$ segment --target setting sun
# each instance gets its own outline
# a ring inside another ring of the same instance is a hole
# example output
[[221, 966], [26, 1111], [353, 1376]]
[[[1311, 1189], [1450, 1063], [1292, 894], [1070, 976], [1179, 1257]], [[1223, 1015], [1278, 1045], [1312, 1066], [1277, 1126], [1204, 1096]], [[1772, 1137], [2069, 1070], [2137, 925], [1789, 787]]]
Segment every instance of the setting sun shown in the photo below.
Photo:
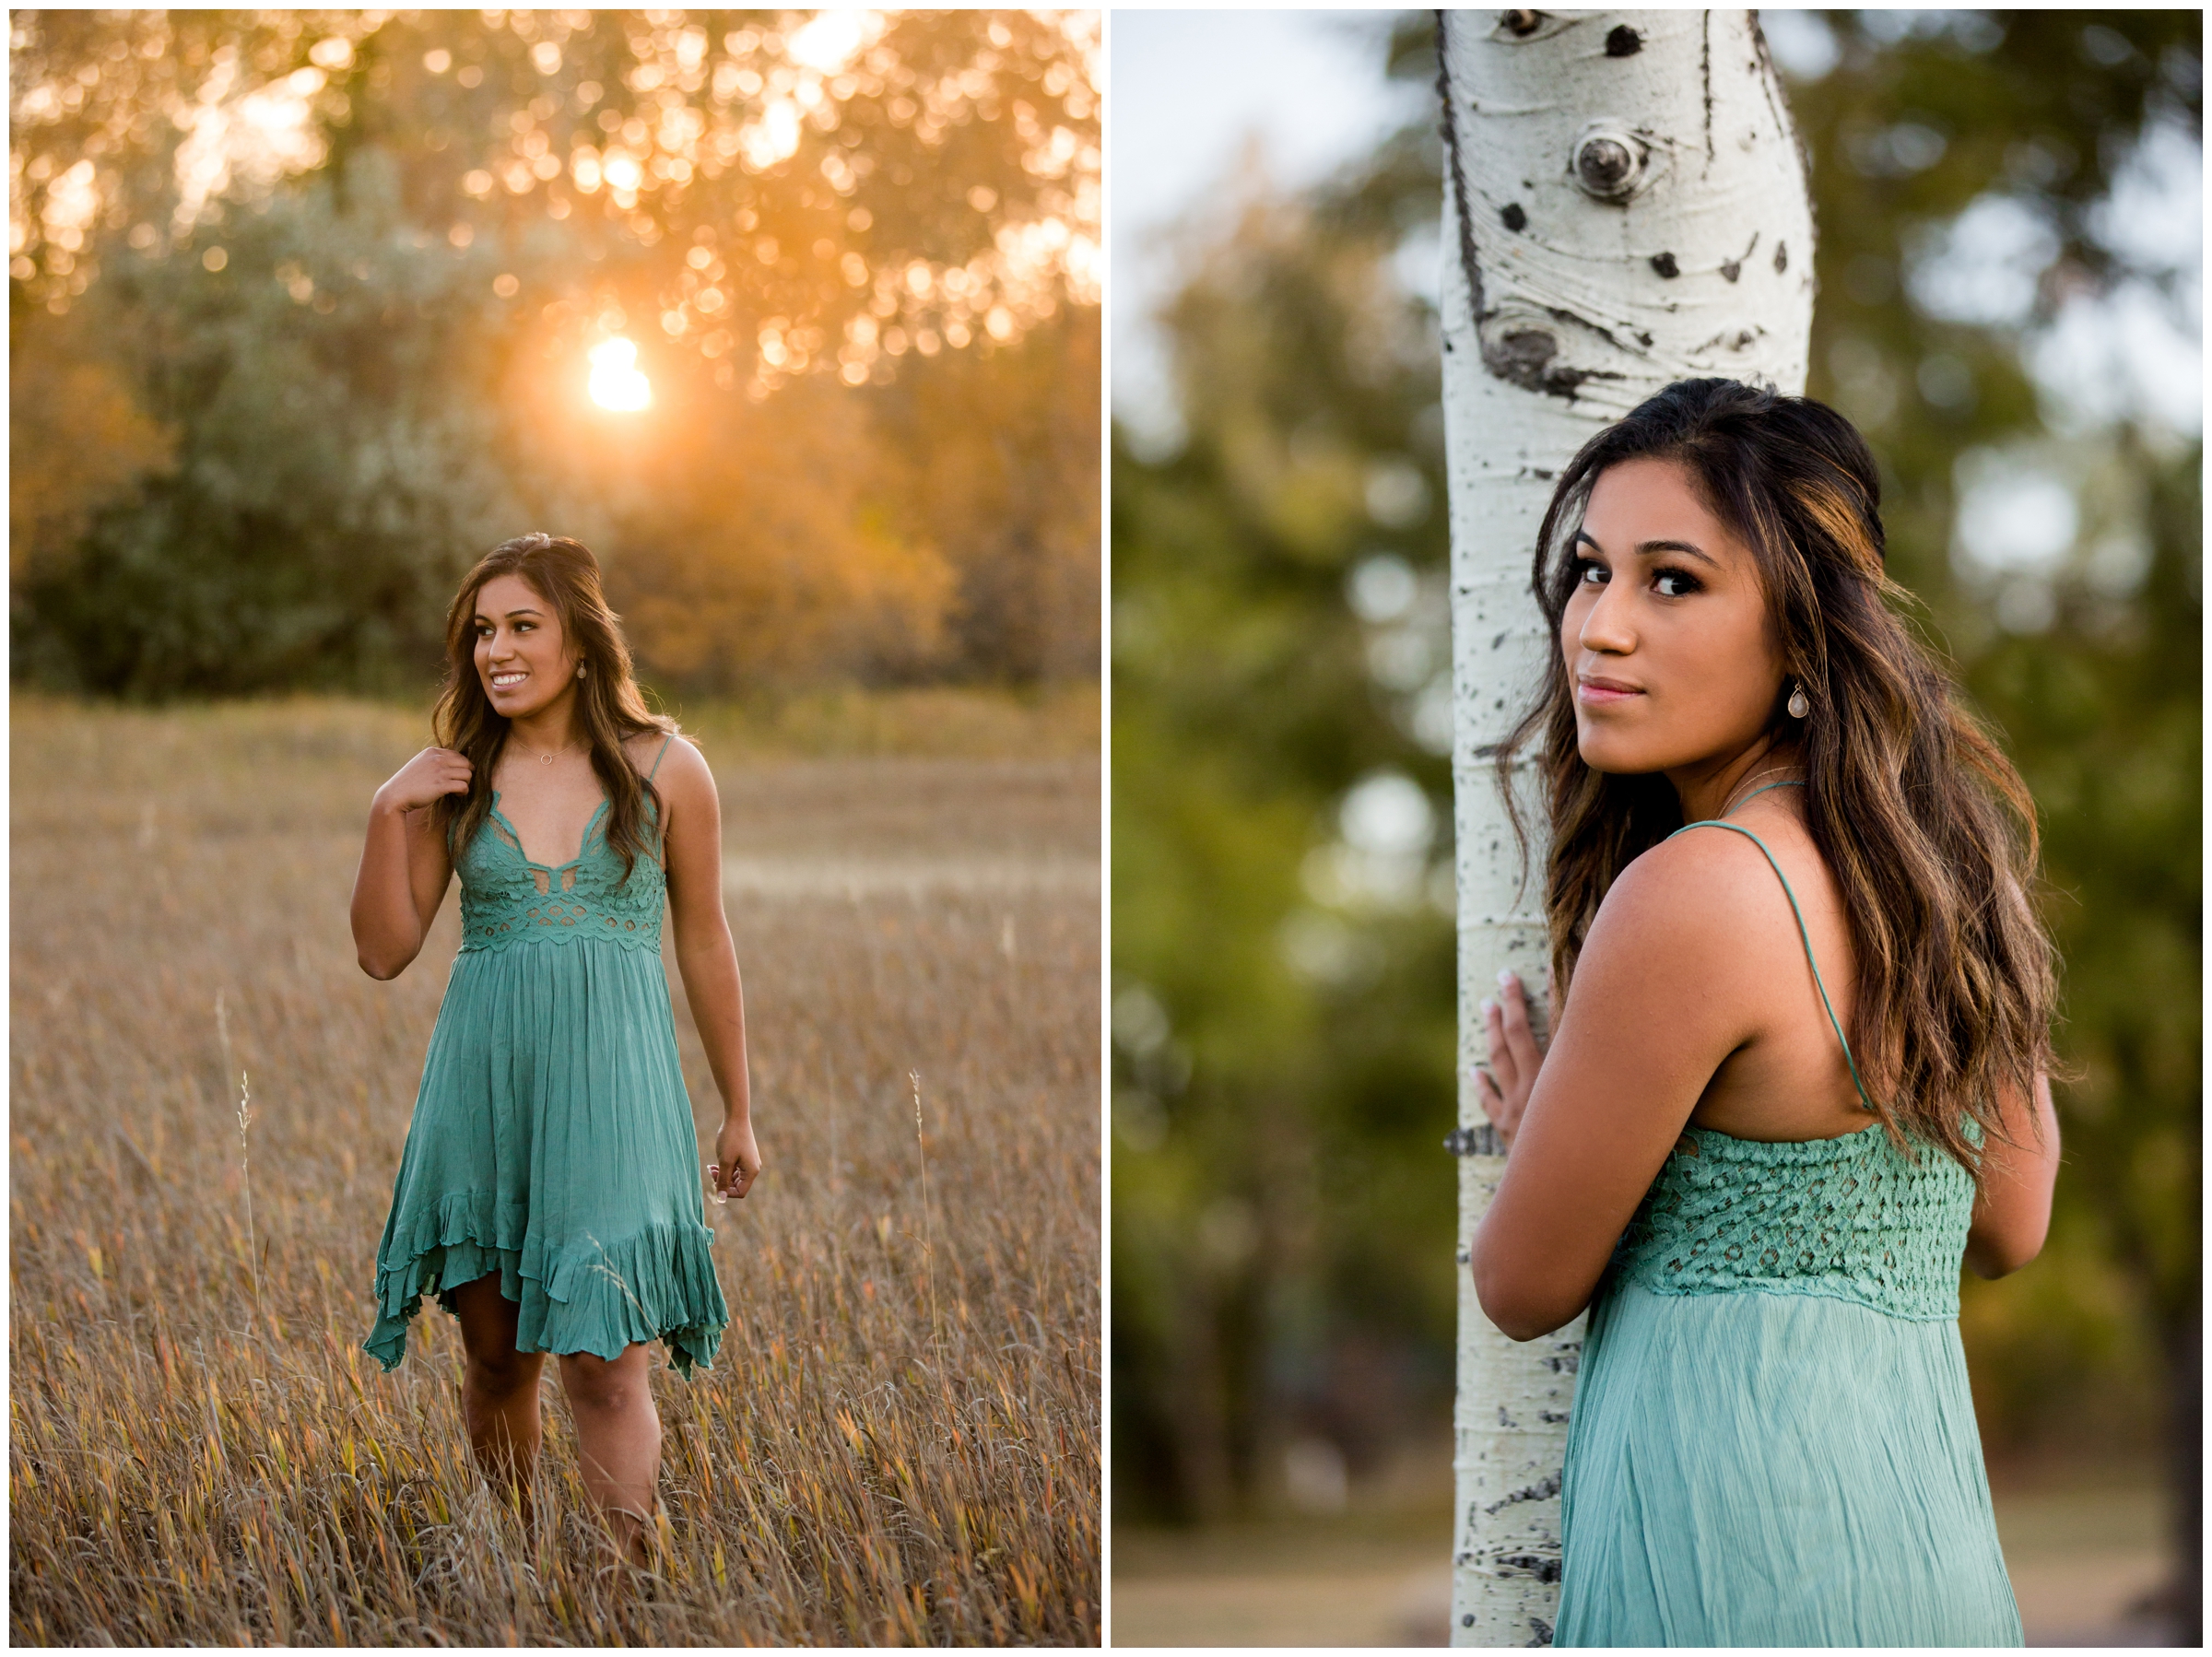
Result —
[[637, 411], [651, 404], [651, 385], [646, 376], [636, 368], [637, 347], [632, 341], [618, 336], [607, 339], [588, 353], [592, 365], [588, 393], [595, 403], [610, 410]]

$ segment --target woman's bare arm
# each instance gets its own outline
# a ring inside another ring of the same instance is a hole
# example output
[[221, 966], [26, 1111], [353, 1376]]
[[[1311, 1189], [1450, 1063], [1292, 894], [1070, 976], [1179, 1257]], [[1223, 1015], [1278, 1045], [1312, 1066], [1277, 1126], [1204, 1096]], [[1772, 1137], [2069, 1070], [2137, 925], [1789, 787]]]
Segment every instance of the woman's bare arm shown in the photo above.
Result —
[[2059, 1134], [2047, 1075], [2038, 1075], [2032, 1091], [2032, 1107], [2017, 1087], [2000, 1099], [2000, 1115], [2008, 1145], [1992, 1135], [1986, 1146], [1983, 1191], [1974, 1205], [1964, 1262], [1978, 1276], [1992, 1280], [2024, 1266], [2039, 1253], [2047, 1233], [2060, 1155]]
[[446, 793], [465, 793], [469, 785], [470, 763], [454, 750], [432, 747], [421, 751], [376, 792], [349, 912], [359, 963], [369, 975], [381, 981], [394, 978], [417, 958], [450, 883], [452, 869], [443, 840], [432, 825], [430, 805]]
[[1695, 837], [1653, 848], [1624, 871], [1600, 907], [1578, 962], [1574, 984], [1547, 1053], [1538, 1060], [1517, 989], [1501, 996], [1507, 1042], [1517, 1052], [1526, 1111], [1509, 1126], [1510, 1156], [1499, 1189], [1473, 1242], [1472, 1267], [1483, 1311], [1508, 1336], [1524, 1341], [1557, 1329], [1586, 1307], [1614, 1247], [1721, 1064], [1752, 1034], [1744, 966], [1742, 895], [1757, 876], [1719, 837]]
[[677, 962], [688, 1000], [723, 1101], [723, 1125], [717, 1140], [721, 1189], [743, 1197], [761, 1165], [750, 1125], [750, 1098], [741, 976], [723, 902], [719, 801], [710, 767], [697, 748], [680, 738], [670, 744], [655, 781], [667, 805], [666, 866]]

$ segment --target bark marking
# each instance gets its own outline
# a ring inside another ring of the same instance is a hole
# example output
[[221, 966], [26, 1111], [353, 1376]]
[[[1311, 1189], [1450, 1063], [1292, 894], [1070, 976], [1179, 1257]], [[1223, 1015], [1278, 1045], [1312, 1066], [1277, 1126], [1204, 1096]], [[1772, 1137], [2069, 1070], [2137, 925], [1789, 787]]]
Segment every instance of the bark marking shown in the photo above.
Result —
[[1559, 1495], [1561, 1487], [1559, 1475], [1554, 1474], [1536, 1483], [1507, 1496], [1483, 1509], [1485, 1516], [1493, 1516], [1504, 1508], [1523, 1501], [1546, 1499]]
[[[1752, 69], [1760, 85], [1779, 132], [1790, 139], [1798, 160], [1801, 179], [1808, 182], [1811, 176], [1810, 160], [1806, 152], [1803, 140], [1776, 97], [1779, 77], [1756, 10], [1747, 13], [1755, 54]], [[1808, 213], [1811, 207], [1809, 181], [1805, 186]]]
[[1622, 58], [1632, 55], [1641, 51], [1642, 43], [1640, 35], [1633, 28], [1624, 24], [1617, 26], [1607, 33], [1605, 42], [1606, 55], [1612, 58]]
[[1442, 109], [1442, 127], [1459, 241], [1459, 257], [1469, 291], [1471, 315], [1483, 364], [1493, 376], [1529, 390], [1573, 401], [1579, 384], [1590, 378], [1620, 378], [1617, 372], [1553, 366], [1559, 348], [1556, 337], [1543, 329], [1519, 329], [1494, 342], [1483, 336], [1484, 293], [1457, 132], [1456, 111], [1444, 44], [1445, 17], [1438, 12], [1439, 67], [1437, 88]]
[[1670, 252], [1664, 252], [1651, 257], [1650, 264], [1658, 275], [1664, 278], [1674, 278], [1679, 275], [1679, 268], [1674, 254]]
[[1704, 122], [1703, 125], [1706, 168], [1708, 171], [1714, 158], [1712, 131], [1713, 116], [1711, 64], [1711, 10], [1700, 11], [1701, 28], [1701, 46], [1700, 60]]
[[1518, 232], [1524, 229], [1527, 221], [1525, 212], [1517, 202], [1505, 205], [1500, 213], [1500, 220], [1510, 231]]
[[1603, 201], [1623, 201], [1635, 191], [1641, 170], [1641, 157], [1632, 141], [1622, 134], [1604, 129], [1587, 133], [1577, 145], [1572, 162], [1578, 181], [1587, 194]]
[[1738, 280], [1742, 264], [1755, 249], [1759, 232], [1755, 231], [1744, 253], [1735, 259], [1724, 262], [1719, 268], [1725, 280], [1733, 284]]
[[1559, 347], [1555, 335], [1542, 329], [1523, 327], [1496, 341], [1482, 340], [1481, 348], [1485, 367], [1497, 377], [1525, 389], [1572, 400], [1582, 381], [1595, 377], [1618, 378], [1617, 374], [1551, 365]]
[[1470, 313], [1480, 344], [1480, 320], [1483, 313], [1483, 291], [1456, 130], [1456, 117], [1446, 48], [1446, 13], [1441, 9], [1436, 13], [1439, 67], [1437, 86], [1442, 111], [1442, 128], [1454, 205], [1460, 259], [1470, 295]]
[[1583, 328], [1594, 334], [1617, 349], [1626, 349], [1609, 330], [1566, 308], [1548, 304], [1543, 307], [1548, 314], [1561, 323]]
[[1561, 1567], [1558, 1559], [1537, 1555], [1522, 1554], [1501, 1557], [1496, 1562], [1503, 1575], [1528, 1575], [1547, 1584], [1559, 1581]]

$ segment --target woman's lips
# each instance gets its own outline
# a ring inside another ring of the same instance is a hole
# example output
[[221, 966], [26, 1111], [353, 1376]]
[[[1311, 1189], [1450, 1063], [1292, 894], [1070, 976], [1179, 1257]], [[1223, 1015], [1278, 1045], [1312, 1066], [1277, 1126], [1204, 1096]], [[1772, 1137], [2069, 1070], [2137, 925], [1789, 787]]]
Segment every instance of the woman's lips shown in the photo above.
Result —
[[490, 687], [495, 689], [512, 688], [516, 687], [527, 676], [525, 673], [518, 672], [496, 673], [490, 677]]
[[1577, 688], [1577, 700], [1586, 705], [1607, 705], [1619, 702], [1644, 694], [1641, 689], [1614, 681], [1600, 679], [1580, 680]]

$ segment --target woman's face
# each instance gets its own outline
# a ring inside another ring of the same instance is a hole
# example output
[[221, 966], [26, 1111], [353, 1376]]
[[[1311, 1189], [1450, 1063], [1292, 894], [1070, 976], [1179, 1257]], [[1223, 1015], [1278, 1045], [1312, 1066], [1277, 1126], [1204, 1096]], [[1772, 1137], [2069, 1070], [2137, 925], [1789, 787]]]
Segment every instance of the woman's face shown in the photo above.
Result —
[[1576, 579], [1562, 618], [1559, 643], [1574, 690], [1579, 755], [1595, 771], [1618, 774], [1692, 771], [1735, 758], [1771, 724], [1787, 669], [1772, 629], [1754, 554], [1705, 507], [1680, 464], [1645, 457], [1610, 465], [1595, 479], [1571, 554]]
[[539, 712], [574, 687], [581, 652], [569, 646], [556, 609], [519, 575], [503, 574], [486, 581], [477, 592], [475, 607], [475, 666], [494, 711], [510, 720]]

